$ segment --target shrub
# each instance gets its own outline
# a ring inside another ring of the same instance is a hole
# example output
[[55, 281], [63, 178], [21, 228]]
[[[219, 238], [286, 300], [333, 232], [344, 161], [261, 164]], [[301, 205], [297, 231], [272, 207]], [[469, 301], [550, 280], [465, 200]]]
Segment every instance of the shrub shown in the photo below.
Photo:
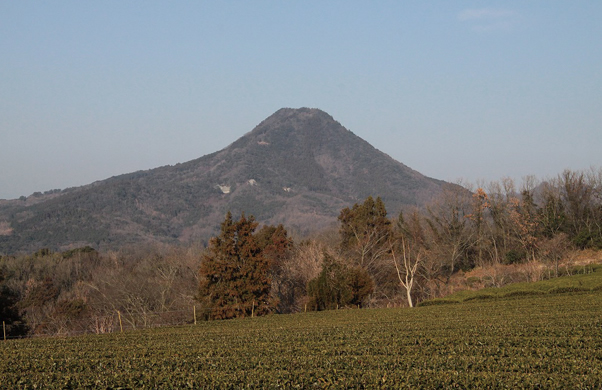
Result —
[[477, 284], [481, 283], [481, 279], [479, 277], [473, 276], [468, 278], [467, 278], [465, 283], [466, 283], [467, 286], [472, 287], [476, 284]]
[[503, 263], [507, 265], [520, 263], [523, 262], [526, 257], [525, 253], [521, 251], [512, 249], [505, 254]]
[[307, 290], [309, 298], [308, 306], [312, 309], [319, 310], [325, 310], [334, 309], [348, 305], [361, 306], [366, 298], [373, 292], [374, 284], [367, 272], [361, 268], [349, 268], [337, 261], [325, 252], [324, 255], [322, 270], [317, 277], [309, 281]]

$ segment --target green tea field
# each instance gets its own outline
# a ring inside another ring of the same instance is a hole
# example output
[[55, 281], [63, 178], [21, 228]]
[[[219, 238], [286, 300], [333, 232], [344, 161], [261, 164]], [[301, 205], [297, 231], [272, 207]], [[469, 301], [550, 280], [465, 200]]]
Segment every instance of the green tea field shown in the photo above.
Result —
[[458, 304], [426, 306], [413, 309], [344, 310], [203, 323], [173, 328], [159, 328], [120, 334], [96, 335], [68, 338], [42, 338], [1, 342], [0, 388], [7, 388], [384, 388], [602, 388], [602, 291], [594, 291], [474, 300]]

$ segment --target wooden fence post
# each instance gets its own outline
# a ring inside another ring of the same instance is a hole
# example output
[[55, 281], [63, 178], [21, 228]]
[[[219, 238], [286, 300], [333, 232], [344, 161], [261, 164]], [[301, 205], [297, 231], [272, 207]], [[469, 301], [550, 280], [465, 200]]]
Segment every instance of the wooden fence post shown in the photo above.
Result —
[[252, 306], [252, 314], [251, 316], [253, 319], [254, 315], [254, 309], [255, 303], [253, 299]]
[[193, 311], [194, 321], [194, 325], [198, 324], [197, 323], [196, 310], [196, 306], [193, 306]]
[[5, 321], [3, 321], [3, 329], [4, 341], [6, 341], [6, 330]]

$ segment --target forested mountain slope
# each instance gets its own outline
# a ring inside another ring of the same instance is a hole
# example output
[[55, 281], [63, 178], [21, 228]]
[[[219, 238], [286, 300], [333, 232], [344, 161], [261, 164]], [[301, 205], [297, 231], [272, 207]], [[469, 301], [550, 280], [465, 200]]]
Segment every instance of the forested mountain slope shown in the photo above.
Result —
[[380, 196], [391, 213], [397, 213], [403, 206], [422, 205], [440, 192], [444, 182], [426, 177], [379, 151], [344, 127], [323, 111], [309, 108], [294, 109], [284, 108], [271, 115], [248, 133], [221, 151], [185, 163], [122, 175], [81, 187], [33, 195], [25, 199], [0, 201], [0, 254], [35, 250], [42, 247], [61, 249], [88, 244], [100, 249], [113, 248], [130, 243], [158, 241], [167, 242], [206, 240], [217, 231], [226, 212], [253, 214], [260, 223], [273, 224], [282, 223], [289, 229], [302, 234], [321, 229], [335, 222], [340, 210], [370, 196]]

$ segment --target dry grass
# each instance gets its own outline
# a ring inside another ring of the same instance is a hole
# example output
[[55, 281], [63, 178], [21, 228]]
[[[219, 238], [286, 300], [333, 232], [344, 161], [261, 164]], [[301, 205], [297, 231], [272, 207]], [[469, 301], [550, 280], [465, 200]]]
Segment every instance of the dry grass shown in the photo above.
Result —
[[[465, 290], [478, 290], [489, 287], [501, 287], [512, 283], [531, 282], [535, 282], [549, 279], [556, 276], [556, 269], [555, 264], [542, 262], [525, 262], [527, 263], [504, 265], [506, 264], [496, 264], [478, 267], [468, 272], [459, 272], [451, 278], [448, 287], [450, 293]], [[572, 274], [574, 267], [581, 267], [594, 264], [602, 264], [602, 251], [589, 249], [568, 252], [562, 261], [559, 262], [558, 269], [558, 275]]]

